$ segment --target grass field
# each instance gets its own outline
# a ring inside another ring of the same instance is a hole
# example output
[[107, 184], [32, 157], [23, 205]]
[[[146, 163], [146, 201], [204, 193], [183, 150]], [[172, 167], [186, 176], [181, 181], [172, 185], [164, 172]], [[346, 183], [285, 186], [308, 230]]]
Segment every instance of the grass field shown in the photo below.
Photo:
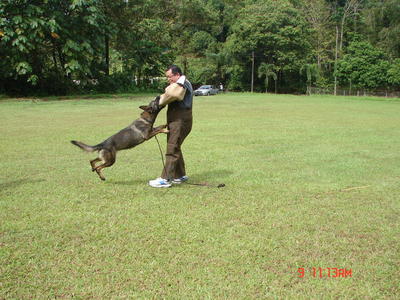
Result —
[[[103, 172], [108, 181], [102, 182], [90, 171], [89, 160], [96, 154], [86, 154], [68, 142], [74, 138], [94, 145], [127, 125], [140, 114], [138, 106], [149, 102], [154, 95], [116, 97], [99, 99], [37, 100], [0, 99], [0, 299], [38, 299], [59, 298], [94, 299], [322, 299], [398, 299], [400, 292], [400, 221], [400, 100], [348, 97], [232, 94], [195, 98], [193, 131], [183, 146], [190, 182], [226, 183], [226, 187], [217, 189], [184, 184], [168, 189], [153, 189], [146, 182], [160, 175], [162, 164], [156, 140], [152, 139], [136, 148], [120, 152], [116, 164]], [[156, 125], [165, 123], [165, 112], [161, 112]], [[165, 149], [165, 135], [158, 138]]]

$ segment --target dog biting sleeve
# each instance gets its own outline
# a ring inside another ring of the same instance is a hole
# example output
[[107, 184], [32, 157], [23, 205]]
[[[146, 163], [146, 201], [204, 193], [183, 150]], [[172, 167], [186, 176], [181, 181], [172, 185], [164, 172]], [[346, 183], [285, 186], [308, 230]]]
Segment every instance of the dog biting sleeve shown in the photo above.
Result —
[[160, 105], [164, 106], [174, 101], [182, 101], [184, 98], [186, 90], [181, 84], [176, 83], [172, 83], [165, 89], [165, 93], [160, 96]]

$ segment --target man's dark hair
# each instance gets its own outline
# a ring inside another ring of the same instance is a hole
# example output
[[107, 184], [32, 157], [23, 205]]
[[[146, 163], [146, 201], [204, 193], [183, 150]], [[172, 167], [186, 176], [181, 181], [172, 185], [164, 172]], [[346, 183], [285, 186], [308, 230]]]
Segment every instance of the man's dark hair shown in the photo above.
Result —
[[182, 72], [180, 68], [176, 65], [171, 65], [167, 68], [167, 72], [169, 70], [171, 70], [171, 72], [174, 76], [175, 75], [177, 74], [182, 75]]

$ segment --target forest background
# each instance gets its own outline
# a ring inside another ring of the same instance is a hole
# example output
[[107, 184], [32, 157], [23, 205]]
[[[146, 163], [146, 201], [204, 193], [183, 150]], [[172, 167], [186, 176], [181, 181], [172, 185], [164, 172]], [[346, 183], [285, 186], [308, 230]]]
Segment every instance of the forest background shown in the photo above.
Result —
[[195, 87], [204, 84], [223, 85], [227, 90], [285, 93], [308, 93], [357, 94], [374, 93], [395, 94], [400, 91], [400, 0], [226, 0], [71, 0], [2, 0], [0, 6], [0, 93], [11, 95], [63, 95], [81, 93], [115, 93], [145, 91], [161, 91], [165, 84], [163, 77], [166, 66], [172, 63], [180, 65]]

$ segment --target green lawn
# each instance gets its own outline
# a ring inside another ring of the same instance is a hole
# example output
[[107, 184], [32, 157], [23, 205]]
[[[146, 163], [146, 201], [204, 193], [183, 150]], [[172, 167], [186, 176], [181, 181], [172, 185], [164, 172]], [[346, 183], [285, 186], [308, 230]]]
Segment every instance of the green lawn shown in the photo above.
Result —
[[[84, 153], [68, 142], [73, 138], [91, 144], [100, 142], [138, 117], [138, 106], [149, 102], [155, 95], [128, 96], [102, 99], [32, 100], [0, 99], [0, 299], [45, 299], [49, 298], [106, 299], [252, 299], [295, 298], [395, 299], [399, 297], [400, 229], [400, 100], [353, 97], [232, 94], [195, 98], [193, 131], [183, 146], [190, 182], [226, 183], [226, 187], [217, 189], [184, 184], [168, 189], [151, 189], [146, 182], [160, 175], [162, 164], [156, 140], [151, 140], [131, 150], [119, 152], [116, 164], [104, 171], [107, 181], [103, 182], [90, 171], [89, 161], [96, 155]], [[165, 123], [165, 110], [155, 124]], [[165, 135], [159, 135], [160, 144], [165, 148]]]

